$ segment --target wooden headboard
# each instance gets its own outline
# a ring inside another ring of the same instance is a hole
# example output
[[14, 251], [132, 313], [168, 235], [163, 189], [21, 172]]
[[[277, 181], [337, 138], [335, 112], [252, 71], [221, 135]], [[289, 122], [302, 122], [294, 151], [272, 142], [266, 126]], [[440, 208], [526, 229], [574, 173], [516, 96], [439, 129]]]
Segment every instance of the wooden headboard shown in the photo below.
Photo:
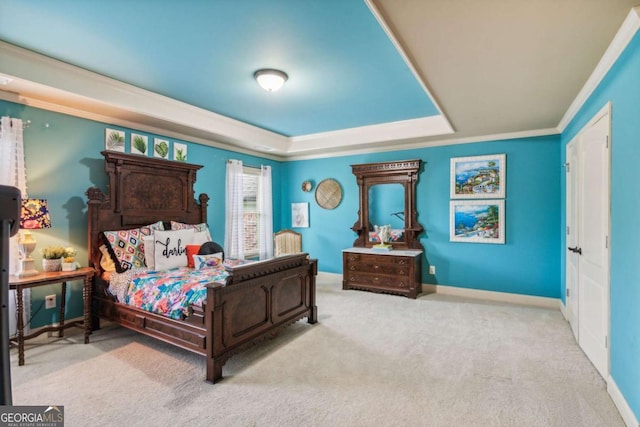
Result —
[[102, 154], [105, 158], [105, 169], [108, 176], [108, 187], [106, 195], [101, 189], [95, 187], [89, 188], [86, 192], [88, 199], [88, 249], [90, 266], [100, 270], [100, 253], [99, 248], [102, 243], [100, 232], [111, 230], [129, 229], [154, 223], [160, 220], [165, 222], [165, 227], [169, 226], [170, 220], [193, 224], [207, 222], [207, 205], [209, 198], [205, 193], [199, 195], [199, 204], [194, 197], [194, 186], [197, 171], [203, 167], [198, 165], [103, 150]]

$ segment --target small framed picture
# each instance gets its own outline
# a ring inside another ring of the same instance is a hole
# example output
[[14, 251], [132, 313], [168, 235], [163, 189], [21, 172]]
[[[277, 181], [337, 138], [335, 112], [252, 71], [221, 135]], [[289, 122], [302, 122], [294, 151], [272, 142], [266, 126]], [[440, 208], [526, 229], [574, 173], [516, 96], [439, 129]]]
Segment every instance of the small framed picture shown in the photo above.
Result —
[[173, 160], [185, 162], [187, 161], [187, 145], [182, 143], [174, 142], [173, 147]]
[[450, 203], [450, 241], [457, 242], [500, 244], [505, 244], [505, 205], [504, 200], [472, 200], [452, 200]]
[[162, 139], [158, 138], [154, 138], [154, 157], [162, 158], [164, 159], [168, 159], [169, 157], [169, 141]]
[[309, 203], [305, 202], [300, 203], [292, 203], [292, 228], [309, 228]]
[[125, 132], [123, 131], [107, 128], [106, 127], [105, 134], [105, 149], [112, 151], [125, 152]]
[[146, 135], [142, 135], [134, 133], [132, 133], [130, 137], [130, 152], [133, 154], [148, 155], [148, 138]]
[[506, 154], [491, 155], [469, 157], [451, 158], [451, 170], [450, 197], [453, 199], [462, 199], [479, 198], [483, 199], [492, 198], [505, 198]]

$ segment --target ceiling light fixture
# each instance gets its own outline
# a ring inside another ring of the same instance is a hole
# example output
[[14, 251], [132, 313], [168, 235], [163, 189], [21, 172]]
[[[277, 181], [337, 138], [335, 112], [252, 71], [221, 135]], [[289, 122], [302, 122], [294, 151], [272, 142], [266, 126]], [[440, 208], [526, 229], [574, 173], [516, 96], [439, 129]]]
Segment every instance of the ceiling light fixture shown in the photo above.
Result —
[[261, 69], [254, 72], [254, 77], [259, 85], [264, 89], [270, 92], [274, 92], [280, 89], [284, 84], [288, 78], [287, 74], [282, 71], [274, 69]]

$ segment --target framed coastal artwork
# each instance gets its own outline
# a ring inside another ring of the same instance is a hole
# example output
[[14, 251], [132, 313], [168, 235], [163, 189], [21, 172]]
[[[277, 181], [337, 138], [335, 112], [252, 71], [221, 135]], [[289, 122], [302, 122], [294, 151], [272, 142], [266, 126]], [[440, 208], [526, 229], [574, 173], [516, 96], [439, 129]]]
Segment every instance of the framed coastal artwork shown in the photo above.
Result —
[[148, 136], [139, 134], [133, 133], [130, 136], [130, 152], [133, 154], [148, 155]]
[[292, 209], [292, 228], [309, 228], [309, 203], [305, 202], [300, 203], [291, 203]]
[[105, 134], [105, 149], [112, 151], [125, 152], [125, 132], [123, 131], [107, 128], [106, 127]]
[[505, 179], [506, 173], [506, 154], [491, 155], [468, 157], [451, 158], [451, 177], [450, 190], [452, 199], [466, 199], [479, 198], [483, 199], [492, 198], [505, 198], [506, 193], [505, 189], [506, 183]]
[[453, 200], [450, 203], [450, 241], [457, 242], [499, 244], [505, 244], [505, 200]]

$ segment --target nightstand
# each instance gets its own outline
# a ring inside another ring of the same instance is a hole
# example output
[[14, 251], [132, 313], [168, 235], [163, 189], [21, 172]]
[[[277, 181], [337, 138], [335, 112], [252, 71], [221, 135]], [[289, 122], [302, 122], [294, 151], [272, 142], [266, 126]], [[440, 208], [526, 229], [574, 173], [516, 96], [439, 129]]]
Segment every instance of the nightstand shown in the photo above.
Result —
[[[12, 275], [9, 278], [9, 289], [16, 290], [17, 298], [17, 337], [9, 339], [12, 344], [17, 344], [19, 352], [19, 366], [24, 365], [24, 341], [38, 336], [45, 332], [53, 331], [57, 331], [59, 337], [64, 337], [64, 329], [73, 326], [83, 326], [85, 338], [84, 340], [85, 344], [89, 343], [89, 336], [91, 332], [90, 316], [91, 314], [91, 306], [92, 278], [94, 274], [94, 269], [90, 268], [81, 268], [74, 271], [42, 272], [36, 275], [24, 277], [19, 277]], [[60, 307], [60, 320], [58, 326], [47, 326], [27, 336], [24, 335], [23, 304], [23, 289], [32, 288], [47, 285], [62, 283]], [[66, 282], [76, 280], [83, 280], [83, 311], [84, 319], [65, 323], [65, 310]]]

